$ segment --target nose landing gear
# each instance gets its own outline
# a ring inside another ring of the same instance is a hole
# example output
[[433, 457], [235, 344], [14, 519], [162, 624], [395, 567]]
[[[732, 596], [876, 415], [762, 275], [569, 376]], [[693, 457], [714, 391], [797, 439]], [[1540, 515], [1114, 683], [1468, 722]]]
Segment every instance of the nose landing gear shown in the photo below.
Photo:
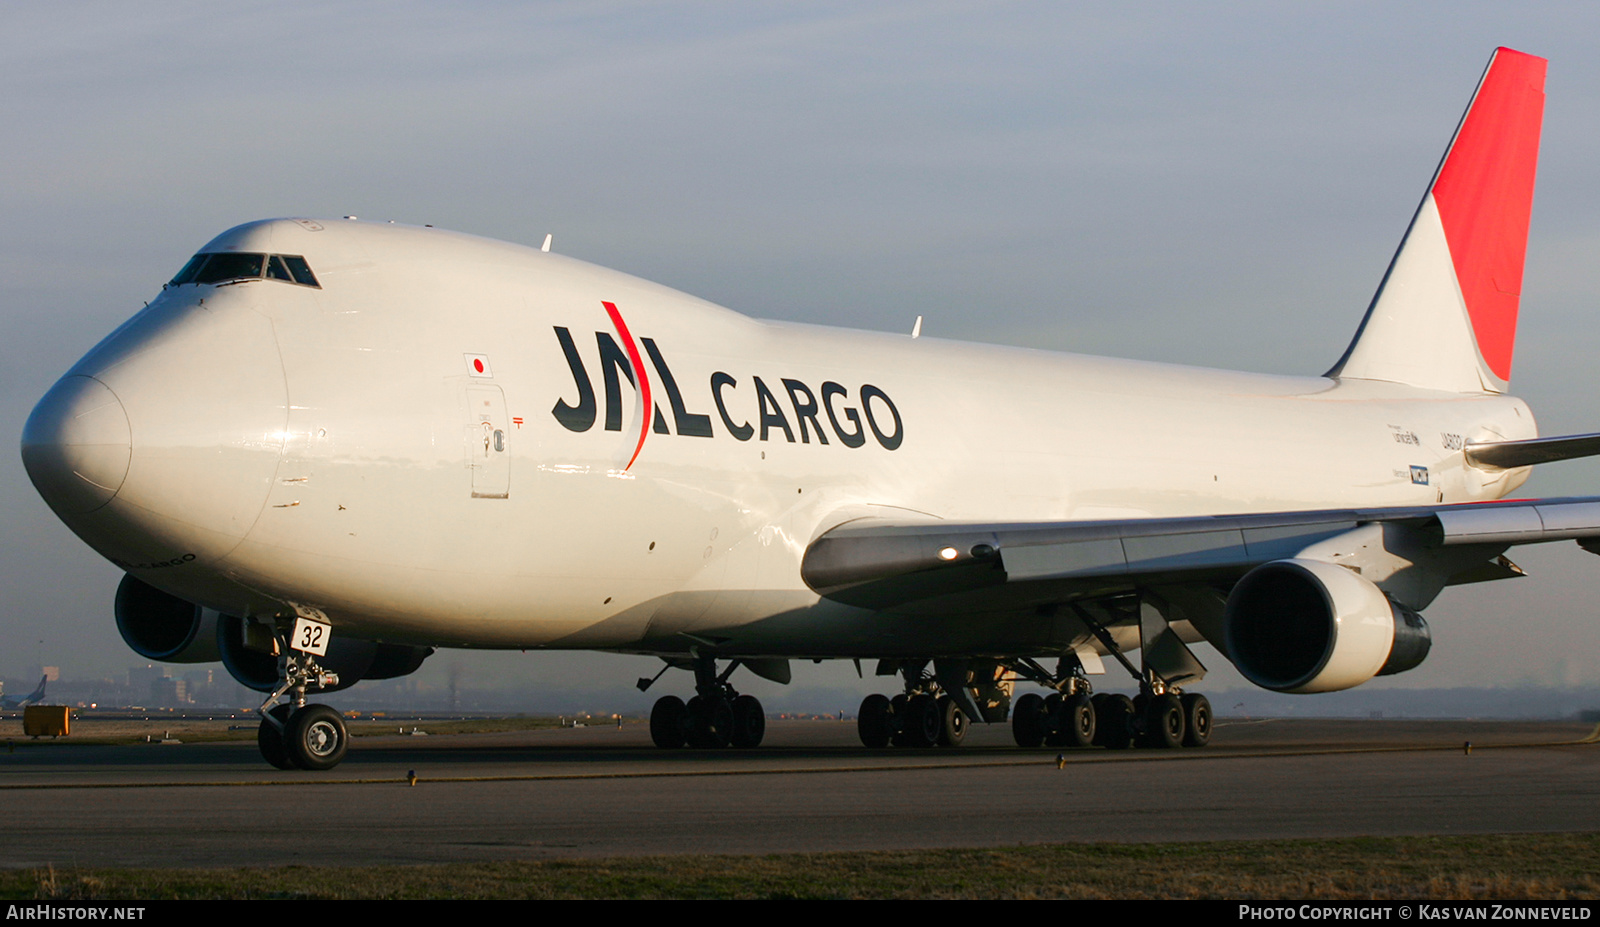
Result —
[[[328, 705], [306, 702], [306, 691], [338, 686], [338, 675], [322, 670], [311, 653], [289, 649], [287, 636], [278, 633], [275, 639], [279, 655], [280, 684], [267, 698], [258, 710], [262, 717], [257, 739], [258, 748], [265, 761], [279, 769], [329, 770], [336, 766], [346, 756], [349, 740], [348, 730], [341, 715]], [[289, 701], [277, 703], [287, 695]]]

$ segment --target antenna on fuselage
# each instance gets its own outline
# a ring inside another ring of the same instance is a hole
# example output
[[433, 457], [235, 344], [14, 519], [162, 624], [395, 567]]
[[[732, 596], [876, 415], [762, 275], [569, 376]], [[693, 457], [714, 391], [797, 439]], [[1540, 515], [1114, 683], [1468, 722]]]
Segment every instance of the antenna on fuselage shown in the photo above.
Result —
[[541, 247], [541, 251], [547, 253], [550, 251], [553, 238], [553, 233], [547, 233], [546, 237]]
[[917, 315], [911, 334], [912, 339], [919, 339], [923, 320], [923, 315]]

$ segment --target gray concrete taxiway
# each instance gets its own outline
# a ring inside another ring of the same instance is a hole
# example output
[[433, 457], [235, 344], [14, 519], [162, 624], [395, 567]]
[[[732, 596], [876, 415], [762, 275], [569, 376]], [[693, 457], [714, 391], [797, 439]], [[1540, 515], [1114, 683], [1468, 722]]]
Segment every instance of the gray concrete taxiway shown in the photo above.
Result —
[[343, 765], [327, 773], [273, 771], [248, 743], [115, 746], [36, 744], [0, 756], [0, 867], [366, 865], [617, 855], [897, 849], [1090, 841], [1151, 841], [1600, 830], [1600, 750], [1589, 724], [1544, 722], [1220, 721], [1210, 747], [1198, 750], [1069, 751], [1058, 769], [1057, 750], [1018, 751], [1004, 726], [975, 726], [962, 749], [860, 748], [852, 723], [774, 721], [760, 750], [658, 751], [643, 724], [487, 735], [359, 737]]

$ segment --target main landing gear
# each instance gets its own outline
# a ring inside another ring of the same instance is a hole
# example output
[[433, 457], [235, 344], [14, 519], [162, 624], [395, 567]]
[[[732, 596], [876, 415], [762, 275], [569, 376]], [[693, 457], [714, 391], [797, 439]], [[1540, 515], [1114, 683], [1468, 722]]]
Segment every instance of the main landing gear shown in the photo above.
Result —
[[[290, 649], [282, 636], [278, 639], [280, 683], [258, 710], [263, 719], [258, 730], [258, 747], [265, 761], [280, 769], [328, 770], [337, 765], [347, 754], [349, 736], [343, 718], [337, 711], [326, 705], [306, 702], [306, 691], [338, 686], [338, 675], [322, 670], [311, 654]], [[287, 695], [288, 701], [274, 705]]]
[[1042, 745], [1054, 748], [1087, 747], [1102, 744], [1125, 726], [1124, 719], [1118, 715], [1121, 696], [1092, 695], [1092, 689], [1081, 663], [1073, 654], [1059, 660], [1056, 673], [1049, 673], [1028, 657], [1009, 662], [1009, 668], [1016, 676], [1054, 690], [1046, 697], [1031, 692], [1016, 699], [1011, 709], [1013, 739], [1019, 747], [1032, 749]]
[[1141, 680], [1141, 693], [1133, 698], [1119, 694], [1090, 694], [1087, 681], [1077, 678], [1044, 683], [1059, 690], [1045, 697], [1030, 692], [1018, 698], [1012, 708], [1013, 737], [1019, 748], [1100, 746], [1111, 749], [1126, 749], [1133, 746], [1154, 748], [1203, 747], [1210, 739], [1212, 720], [1211, 705], [1203, 694], [1182, 692], [1154, 677]]
[[1142, 668], [1136, 669], [1104, 626], [1082, 609], [1076, 609], [1078, 616], [1108, 652], [1139, 682], [1139, 694], [1131, 699], [1121, 694], [1093, 694], [1080, 661], [1074, 656], [1063, 657], [1054, 675], [1046, 672], [1032, 660], [1023, 658], [1011, 665], [1017, 675], [1058, 691], [1044, 698], [1028, 693], [1017, 700], [1012, 713], [1014, 739], [1020, 747], [1102, 746], [1113, 750], [1135, 746], [1163, 749], [1206, 746], [1212, 731], [1212, 710], [1207, 698], [1197, 693], [1185, 693], [1150, 665], [1148, 641], [1141, 651]]
[[1107, 694], [1040, 697], [1031, 693], [1020, 698], [1013, 710], [1013, 736], [1020, 747], [1076, 747], [1099, 746], [1118, 750], [1135, 746], [1153, 748], [1200, 747], [1208, 743], [1211, 730], [1211, 706], [1205, 696], [1197, 693], [1182, 694], [1170, 689], [1159, 694], [1143, 693], [1132, 699], [1122, 694]]
[[[734, 659], [719, 676], [713, 657], [696, 655], [693, 660], [697, 694], [686, 703], [676, 696], [665, 696], [657, 700], [651, 712], [650, 727], [652, 739], [656, 746], [665, 749], [675, 749], [687, 746], [698, 749], [727, 747], [754, 748], [761, 743], [765, 730], [765, 715], [760, 702], [753, 696], [740, 694], [726, 681], [741, 663]], [[640, 680], [643, 687], [653, 680]]]
[[[933, 659], [934, 673], [927, 673], [927, 661], [880, 660], [879, 675], [904, 674], [904, 692], [892, 698], [876, 694], [863, 699], [858, 714], [858, 733], [864, 746], [957, 746], [963, 741], [969, 717], [995, 723], [1010, 717], [1014, 742], [1024, 749], [1105, 747], [1109, 749], [1199, 747], [1208, 744], [1212, 728], [1212, 709], [1204, 695], [1184, 692], [1178, 684], [1202, 679], [1206, 671], [1177, 637], [1151, 595], [1132, 606], [1140, 610], [1130, 615], [1126, 603], [1109, 603], [1114, 620], [1139, 622], [1141, 668], [1134, 667], [1103, 623], [1081, 607], [1073, 606], [1078, 618], [1100, 643], [1099, 649], [1066, 652], [1051, 673], [1030, 657], [958, 661]], [[1083, 659], [1089, 659], [1095, 673], [1103, 672], [1097, 653], [1103, 651], [1118, 661], [1139, 683], [1139, 695], [1094, 694]], [[1050, 691], [1047, 695], [1031, 693], [1012, 699], [1012, 687], [1017, 680], [1035, 683]]]
[[874, 749], [890, 745], [922, 748], [960, 746], [966, 735], [969, 718], [952, 696], [944, 692], [936, 678], [927, 676], [921, 666], [902, 665], [901, 671], [905, 679], [905, 692], [890, 698], [880, 694], [868, 695], [858, 709], [858, 734], [863, 745]]

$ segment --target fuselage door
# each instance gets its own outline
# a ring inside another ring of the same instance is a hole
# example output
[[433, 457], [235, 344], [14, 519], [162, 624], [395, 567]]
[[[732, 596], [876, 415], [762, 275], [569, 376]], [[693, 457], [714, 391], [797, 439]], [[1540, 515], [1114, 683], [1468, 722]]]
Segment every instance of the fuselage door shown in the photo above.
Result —
[[464, 434], [467, 464], [472, 472], [472, 497], [506, 499], [509, 494], [509, 421], [502, 389], [497, 385], [474, 384], [467, 387], [469, 423]]

